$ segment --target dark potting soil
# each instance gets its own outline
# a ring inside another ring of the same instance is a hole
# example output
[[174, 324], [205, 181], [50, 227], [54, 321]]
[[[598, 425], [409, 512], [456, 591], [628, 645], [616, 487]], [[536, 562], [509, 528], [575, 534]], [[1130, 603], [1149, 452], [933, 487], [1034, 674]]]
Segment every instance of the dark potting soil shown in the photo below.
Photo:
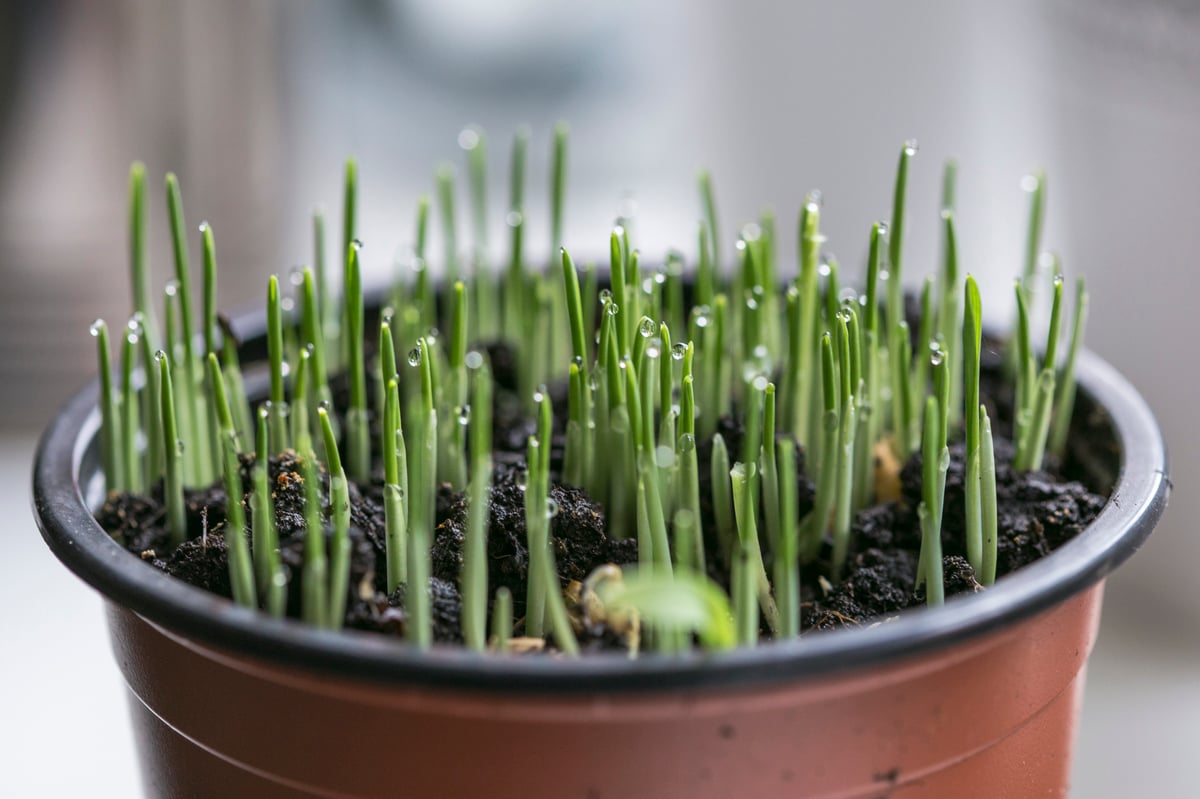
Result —
[[[1110, 462], [1099, 470], [1075, 457], [1060, 465], [1048, 457], [1044, 471], [1021, 473], [1011, 468], [1010, 389], [1003, 386], [998, 351], [985, 345], [981, 397], [994, 421], [999, 520], [998, 577], [1048, 554], [1081, 531], [1095, 518], [1107, 500], [1086, 485], [1100, 490], [1117, 457], [1101, 411], [1083, 402], [1072, 425], [1077, 433], [1099, 443], [1091, 459]], [[920, 500], [921, 464], [919, 452], [902, 466], [899, 499], [865, 508], [853, 517], [851, 546], [843, 580], [828, 582], [831, 543], [826, 540], [817, 559], [801, 568], [802, 631], [868, 626], [925, 604], [924, 592], [913, 588], [921, 539], [916, 510]], [[207, 489], [187, 492], [188, 539], [174, 550], [168, 545], [161, 484], [149, 496], [111, 494], [98, 514], [98, 521], [117, 541], [149, 564], [187, 582], [226, 597], [231, 596], [226, 549], [225, 489], [220, 482]], [[521, 632], [529, 561], [522, 482], [525, 442], [534, 429], [516, 393], [516, 362], [504, 345], [488, 346], [496, 376], [494, 477], [489, 496], [488, 583], [491, 595], [502, 585], [512, 592], [517, 635]], [[606, 535], [604, 508], [581, 490], [554, 481], [550, 493], [559, 510], [550, 521], [554, 558], [584, 652], [625, 647], [628, 637], [584, 617], [578, 605], [578, 584], [600, 565], [637, 563], [635, 539], [616, 540]], [[405, 630], [406, 585], [387, 593], [384, 515], [381, 500], [381, 470], [370, 486], [351, 485], [352, 563], [345, 626], [401, 637]], [[459, 577], [467, 518], [466, 494], [439, 486], [436, 528], [431, 548], [434, 639], [440, 642], [461, 642]], [[287, 615], [300, 617], [300, 575], [303, 564], [306, 500], [299, 455], [289, 452], [271, 459], [270, 472], [282, 561], [289, 576]], [[963, 444], [952, 445], [942, 533], [944, 586], [947, 597], [982, 590], [964, 556]], [[727, 588], [730, 563], [716, 532], [712, 502], [711, 465], [712, 439], [698, 441], [701, 490], [701, 517], [710, 576]], [[813, 507], [814, 492], [802, 447], [797, 446], [798, 504], [801, 518]], [[717, 425], [733, 461], [739, 458], [742, 430], [732, 419], [722, 418]], [[552, 442], [552, 475], [560, 473], [565, 434], [556, 428]], [[566, 395], [558, 386], [550, 392], [559, 421], [566, 416]], [[251, 487], [252, 454], [241, 458], [244, 492]], [[328, 514], [327, 480], [322, 472], [319, 494], [325, 518]], [[763, 541], [764, 556], [770, 573], [770, 549]], [[345, 392], [334, 382], [335, 404]], [[251, 504], [244, 495], [248, 522], [252, 517]]]

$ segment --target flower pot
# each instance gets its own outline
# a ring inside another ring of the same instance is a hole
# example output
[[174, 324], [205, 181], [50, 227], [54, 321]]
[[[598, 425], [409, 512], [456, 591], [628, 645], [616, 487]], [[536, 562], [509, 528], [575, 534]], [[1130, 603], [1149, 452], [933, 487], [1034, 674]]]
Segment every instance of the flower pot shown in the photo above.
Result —
[[420, 653], [378, 634], [331, 633], [252, 612], [160, 573], [123, 551], [91, 517], [100, 500], [95, 384], [72, 399], [43, 435], [34, 472], [34, 507], [44, 537], [59, 559], [105, 596], [115, 655], [126, 678], [147, 793], [155, 796], [506, 797], [1022, 797], [1066, 795], [1086, 663], [1097, 633], [1104, 578], [1145, 540], [1161, 515], [1169, 493], [1165, 449], [1153, 417], [1141, 398], [1110, 366], [1085, 353], [1078, 368], [1080, 393], [1076, 415], [1104, 434], [1074, 437], [1077, 453], [1113, 491], [1100, 517], [1075, 539], [985, 591], [861, 631], [821, 634], [716, 656], [591, 656], [576, 660], [481, 656], [456, 648]]

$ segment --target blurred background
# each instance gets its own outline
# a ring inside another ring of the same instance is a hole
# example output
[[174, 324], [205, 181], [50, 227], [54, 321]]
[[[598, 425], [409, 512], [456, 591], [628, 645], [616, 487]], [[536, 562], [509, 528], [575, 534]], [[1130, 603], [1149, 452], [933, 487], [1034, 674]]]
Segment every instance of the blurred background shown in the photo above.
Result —
[[[382, 282], [411, 238], [417, 197], [432, 190], [436, 163], [464, 164], [457, 133], [471, 123], [488, 133], [493, 247], [499, 253], [511, 134], [519, 123], [533, 128], [528, 205], [533, 254], [549, 254], [547, 180], [550, 128], [560, 119], [572, 125], [565, 243], [577, 253], [602, 253], [613, 217], [634, 210], [636, 243], [652, 258], [675, 246], [692, 253], [699, 210], [695, 172], [711, 168], [726, 234], [770, 205], [789, 230], [806, 190], [820, 188], [825, 198], [822, 226], [846, 270], [862, 267], [870, 222], [888, 216], [895, 157], [907, 137], [921, 142], [910, 180], [906, 275], [913, 280], [935, 265], [940, 173], [945, 158], [958, 158], [960, 262], [981, 279], [988, 316], [1007, 321], [1011, 280], [1021, 269], [1027, 200], [1019, 179], [1037, 167], [1048, 172], [1047, 244], [1061, 254], [1067, 275], [1086, 273], [1092, 300], [1088, 344], [1135, 382], [1155, 409], [1173, 456], [1171, 510], [1145, 549], [1111, 580], [1104, 627], [1091, 667], [1076, 769], [1075, 796], [1194, 796], [1194, 729], [1200, 714], [1200, 541], [1187, 521], [1200, 513], [1193, 487], [1200, 473], [1197, 357], [1185, 328], [1200, 242], [1200, 4], [1182, 0], [782, 3], [773, 0], [570, 3], [547, 0], [371, 0], [350, 3], [115, 0], [0, 4], [0, 497], [18, 511], [6, 527], [0, 605], [3, 634], [0, 793], [12, 796], [137, 796], [131, 737], [96, 598], [51, 559], [26, 509], [30, 461], [37, 434], [64, 399], [95, 371], [88, 325], [96, 316], [119, 321], [127, 315], [126, 174], [132, 159], [148, 164], [151, 262], [159, 290], [171, 271], [162, 178], [169, 169], [180, 176], [190, 229], [207, 219], [216, 231], [222, 307], [234, 311], [258, 304], [267, 276], [311, 260], [310, 213], [326, 205], [332, 230], [338, 230], [341, 162], [350, 154], [360, 160], [360, 231], [369, 275]], [[791, 263], [793, 234], [784, 234], [784, 263]]]

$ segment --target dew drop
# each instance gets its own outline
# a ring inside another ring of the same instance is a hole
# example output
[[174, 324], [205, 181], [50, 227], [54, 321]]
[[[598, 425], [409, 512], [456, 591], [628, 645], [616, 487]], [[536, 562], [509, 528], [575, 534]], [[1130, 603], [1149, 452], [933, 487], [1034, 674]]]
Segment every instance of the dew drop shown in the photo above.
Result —
[[711, 308], [707, 305], [701, 305], [695, 307], [692, 312], [694, 321], [697, 327], [701, 329], [709, 327], [711, 319]]
[[769, 382], [765, 376], [760, 374], [753, 379], [752, 386], [755, 391], [764, 391], [767, 389]]
[[90, 325], [89, 330], [91, 336], [96, 337], [100, 336], [104, 331], [106, 327], [105, 323], [102, 319], [97, 319]]
[[687, 343], [679, 342], [672, 345], [671, 352], [671, 357], [675, 360], [683, 360], [687, 352]]
[[658, 445], [655, 449], [654, 456], [656, 466], [660, 468], [669, 468], [675, 464], [675, 452], [670, 446], [664, 445]]
[[175, 297], [179, 291], [179, 281], [172, 279], [165, 284], [164, 291], [168, 297]]
[[154, 353], [154, 358], [157, 363], [161, 363], [166, 361], [167, 357], [166, 352], [160, 349]]
[[510, 210], [505, 217], [505, 223], [511, 228], [515, 228], [520, 227], [523, 223], [523, 216], [521, 212], [516, 210]]
[[557, 516], [560, 510], [559, 503], [554, 498], [550, 497], [547, 500], [546, 514], [548, 518], [553, 518]]
[[295, 306], [294, 300], [290, 297], [283, 297], [280, 302], [281, 310], [286, 313], [289, 313], [293, 311]]
[[423, 273], [426, 269], [426, 263], [424, 259], [414, 255], [410, 265], [411, 270], [415, 273]]
[[584, 365], [584, 359], [580, 356], [577, 355], [572, 357], [572, 364], [581, 370], [583, 369]]
[[605, 307], [607, 314], [611, 316], [616, 316], [619, 312], [619, 306], [614, 302], [609, 302]]
[[661, 272], [656, 272], [653, 276], [653, 282], [657, 285], [661, 285], [665, 284], [666, 280], [666, 275]]
[[304, 279], [304, 272], [302, 268], [298, 267], [294, 267], [289, 270], [289, 280], [292, 286], [299, 287], [303, 285]]
[[599, 301], [602, 305], [610, 303], [613, 298], [613, 294], [611, 290], [607, 288], [599, 290], [598, 297]]
[[470, 423], [471, 413], [471, 409], [469, 405], [465, 405], [457, 408], [457, 418], [459, 425], [465, 427]]
[[844, 287], [839, 293], [838, 297], [840, 302], [853, 304], [859, 300], [859, 296], [856, 290], [852, 287]]
[[655, 283], [651, 277], [647, 277], [642, 282], [641, 288], [643, 293], [648, 296], [652, 296], [654, 291]]
[[641, 321], [639, 327], [639, 333], [645, 338], [649, 338], [657, 332], [658, 327], [654, 321], [648, 317], [644, 317]]
[[1021, 178], [1020, 187], [1024, 192], [1033, 192], [1037, 190], [1039, 186], [1039, 180], [1037, 176], [1032, 174], [1027, 174]]
[[407, 358], [409, 365], [415, 367], [420, 365], [422, 361], [422, 351], [420, 346], [411, 349], [408, 354]]
[[905, 155], [911, 157], [916, 155], [919, 150], [919, 143], [914, 137], [913, 139], [909, 139], [904, 142], [904, 149]]
[[543, 390], [538, 389], [533, 393], [532, 398], [535, 403], [540, 404], [546, 400], [546, 395]]
[[135, 331], [128, 331], [126, 338], [128, 343], [132, 345], [138, 344], [139, 340], [139, 334]]
[[355, 238], [351, 242], [352, 248], [356, 251], [360, 251], [364, 246], [364, 245], [361, 239]]
[[390, 306], [383, 308], [380, 314], [380, 320], [382, 324], [390, 326], [392, 324], [394, 317], [394, 309]]
[[520, 471], [516, 478], [516, 483], [517, 487], [521, 492], [525, 492], [527, 487], [527, 471]]
[[762, 235], [762, 229], [756, 222], [749, 222], [742, 228], [741, 235], [742, 239], [747, 242], [757, 241]]
[[809, 210], [820, 209], [823, 205], [824, 201], [823, 194], [819, 189], [813, 189], [806, 195], [805, 202], [809, 209]]
[[332, 403], [328, 400], [322, 400], [318, 405], [318, 409], [326, 412], [330, 412], [332, 408]]
[[680, 436], [680, 450], [685, 453], [689, 452], [695, 449], [696, 444], [694, 435], [689, 433], [685, 433]]
[[941, 365], [944, 361], [945, 357], [945, 353], [939, 348], [931, 351], [930, 360], [932, 366], [936, 367]]
[[464, 363], [467, 368], [472, 370], [481, 368], [484, 362], [483, 354], [478, 351], [472, 349], [464, 356]]
[[478, 132], [472, 128], [463, 128], [458, 135], [457, 142], [460, 148], [469, 151], [474, 149], [479, 146], [480, 140]]
[[655, 359], [659, 358], [661, 353], [657, 341], [653, 343], [648, 344], [644, 350], [643, 354], [645, 358]]
[[886, 237], [889, 232], [889, 227], [888, 223], [884, 222], [878, 222], [877, 224], [879, 236], [882, 237]]
[[827, 277], [833, 272], [828, 262], [822, 261], [818, 267], [818, 274], [822, 277]]
[[760, 344], [755, 347], [752, 353], [753, 357], [759, 360], [765, 360], [768, 356], [768, 348], [764, 345]]

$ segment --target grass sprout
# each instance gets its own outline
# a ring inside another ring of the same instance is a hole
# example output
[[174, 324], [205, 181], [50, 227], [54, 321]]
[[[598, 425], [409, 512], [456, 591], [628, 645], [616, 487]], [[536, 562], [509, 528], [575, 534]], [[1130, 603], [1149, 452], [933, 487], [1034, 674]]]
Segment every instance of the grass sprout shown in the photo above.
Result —
[[[368, 307], [363, 277], [374, 267], [358, 238], [358, 169], [352, 158], [344, 166], [340, 247], [328, 261], [324, 212], [312, 214], [312, 265], [267, 281], [266, 395], [247, 400], [237, 336], [216, 308], [217, 264], [213, 227], [199, 226], [203, 294], [197, 325], [179, 180], [168, 174], [165, 185], [174, 271], [156, 309], [148, 264], [145, 166], [130, 167], [128, 219], [133, 316], [118, 336], [99, 320], [92, 327], [100, 376], [100, 453], [107, 491], [161, 494], [169, 546], [185, 543], [192, 525], [184, 492], [222, 481], [228, 501], [225, 537], [234, 600], [277, 616], [285, 615], [294, 570], [301, 618], [327, 630], [345, 626], [353, 592], [372, 588], [350, 585], [352, 547], [351, 502], [382, 504], [380, 595], [403, 605], [404, 636], [416, 649], [430, 648], [444, 618], [432, 575], [448, 530], [462, 530], [461, 637], [470, 650], [504, 652], [528, 645], [510, 638], [521, 632], [568, 655], [578, 654], [586, 602], [558, 572], [566, 541], [556, 500], [582, 492], [598, 505], [608, 538], [636, 540], [638, 566], [601, 582], [603, 605], [646, 626], [625, 641], [669, 655], [698, 647], [713, 651], [801, 634], [801, 573], [835, 583], [854, 570], [856, 515], [894, 494], [891, 456], [921, 458], [918, 581], [930, 605], [945, 601], [942, 529], [963, 529], [961, 547], [982, 586], [997, 580], [998, 545], [997, 446], [980, 379], [989, 388], [980, 283], [959, 271], [956, 162], [942, 171], [939, 263], [915, 292], [914, 318], [907, 318], [904, 285], [908, 179], [917, 144], [902, 144], [892, 187], [890, 221], [871, 225], [861, 292], [852, 261], [840, 262], [825, 246], [820, 192], [805, 194], [792, 235], [769, 209], [736, 229], [721, 226], [711, 174], [699, 173], [699, 219], [689, 251], [640, 252], [634, 219], [619, 217], [607, 231], [608, 270], [574, 259], [565, 239], [569, 130], [560, 123], [549, 141], [549, 259], [526, 250], [528, 129], [515, 132], [503, 204], [506, 253], [491, 263], [487, 139], [477, 126], [460, 131], [470, 212], [460, 238], [454, 166], [440, 165], [430, 186], [443, 248], [429, 247], [430, 198], [418, 199], [411, 246], [401, 251], [379, 308]], [[1089, 296], [1079, 280], [1072, 309], [1065, 309], [1057, 260], [1041, 253], [1046, 181], [1040, 173], [1023, 181], [1030, 203], [1023, 272], [1015, 284], [1016, 325], [1005, 351], [1013, 388], [1013, 468], [1035, 470], [1066, 457]], [[528, 549], [523, 618], [515, 618], [510, 587], [489, 585], [490, 525], [512, 470], [525, 474], [518, 515]], [[303, 565], [292, 571], [282, 565], [283, 503], [270, 476], [291, 457], [303, 483]], [[946, 521], [950, 443], [963, 440], [964, 519]], [[1039, 262], [1055, 265], [1045, 346], [1034, 312], [1047, 300], [1034, 292]], [[796, 236], [796, 264], [781, 263], [781, 239]]]

